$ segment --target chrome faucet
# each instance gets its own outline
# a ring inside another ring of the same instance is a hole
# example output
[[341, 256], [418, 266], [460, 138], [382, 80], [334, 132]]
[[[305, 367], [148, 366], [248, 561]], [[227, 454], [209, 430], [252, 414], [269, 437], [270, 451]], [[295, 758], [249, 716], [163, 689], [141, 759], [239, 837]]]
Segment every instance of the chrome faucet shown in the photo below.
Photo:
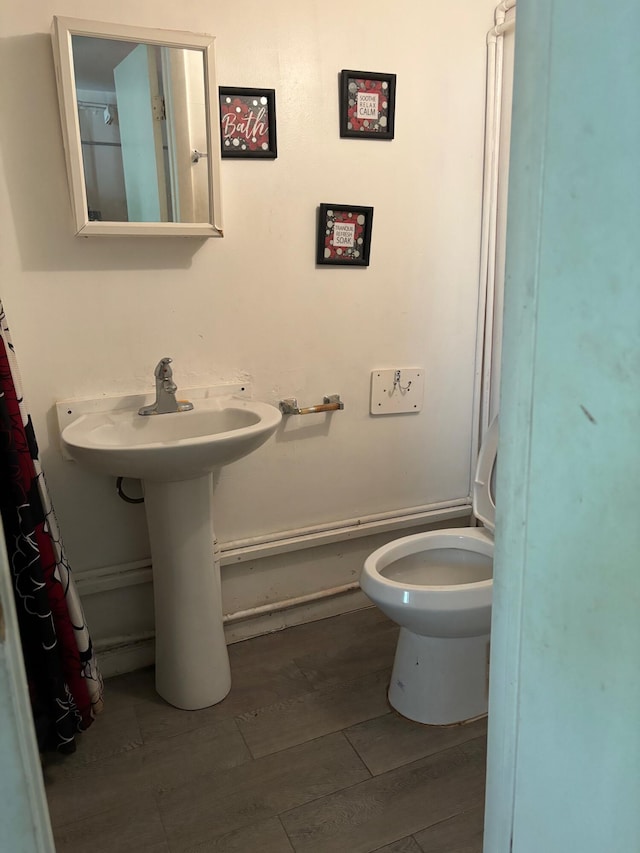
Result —
[[170, 365], [172, 359], [164, 356], [157, 365], [154, 371], [155, 381], [156, 399], [154, 403], [140, 408], [139, 415], [152, 415], [193, 410], [193, 404], [188, 401], [178, 401], [175, 396], [177, 387], [173, 379], [173, 373]]

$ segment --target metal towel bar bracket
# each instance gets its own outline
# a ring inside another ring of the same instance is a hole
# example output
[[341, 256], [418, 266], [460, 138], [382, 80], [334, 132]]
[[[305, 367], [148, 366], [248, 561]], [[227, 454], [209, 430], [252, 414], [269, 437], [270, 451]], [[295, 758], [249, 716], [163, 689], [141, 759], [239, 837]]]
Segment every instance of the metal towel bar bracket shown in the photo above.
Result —
[[294, 414], [299, 415], [336, 411], [344, 409], [344, 404], [341, 400], [338, 394], [323, 396], [323, 403], [318, 405], [307, 407], [300, 407], [296, 398], [288, 398], [280, 401], [279, 406], [282, 413], [288, 415]]

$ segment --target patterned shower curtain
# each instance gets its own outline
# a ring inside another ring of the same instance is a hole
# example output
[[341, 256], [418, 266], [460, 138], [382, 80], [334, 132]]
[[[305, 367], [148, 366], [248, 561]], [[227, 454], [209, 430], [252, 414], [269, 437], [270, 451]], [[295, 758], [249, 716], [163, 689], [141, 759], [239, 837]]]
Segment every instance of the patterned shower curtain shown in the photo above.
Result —
[[19, 374], [3, 307], [0, 301], [0, 509], [13, 583], [24, 658], [37, 737], [41, 751], [52, 748], [65, 753], [75, 751], [75, 735], [88, 727], [102, 707], [102, 680], [95, 658], [80, 601], [71, 575], [38, 457], [38, 448], [30, 417], [24, 405]]

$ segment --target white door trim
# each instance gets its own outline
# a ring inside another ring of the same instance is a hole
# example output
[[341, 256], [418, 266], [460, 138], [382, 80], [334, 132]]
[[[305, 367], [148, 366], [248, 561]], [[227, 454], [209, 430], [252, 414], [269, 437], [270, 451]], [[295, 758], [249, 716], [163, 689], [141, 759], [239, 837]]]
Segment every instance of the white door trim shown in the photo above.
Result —
[[9, 567], [4, 539], [0, 531], [0, 721], [0, 825], [2, 833], [1, 847], [14, 853], [55, 853], [54, 845], [24, 668]]

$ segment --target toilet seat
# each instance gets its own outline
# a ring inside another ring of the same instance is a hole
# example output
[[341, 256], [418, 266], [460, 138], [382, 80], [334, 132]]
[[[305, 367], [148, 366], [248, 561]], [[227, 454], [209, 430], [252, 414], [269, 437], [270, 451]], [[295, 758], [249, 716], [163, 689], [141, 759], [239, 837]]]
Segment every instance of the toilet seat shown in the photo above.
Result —
[[492, 535], [481, 528], [460, 528], [426, 532], [397, 539], [378, 549], [365, 560], [360, 580], [361, 589], [392, 619], [418, 634], [423, 634], [422, 613], [427, 610], [431, 613], [429, 631], [441, 637], [470, 636], [476, 635], [486, 620], [485, 613], [491, 604], [493, 578], [483, 579], [473, 583], [425, 585], [393, 580], [383, 574], [385, 567], [406, 556], [434, 549], [449, 549], [466, 550], [493, 558], [494, 544]]
[[495, 473], [497, 458], [498, 434], [498, 416], [496, 416], [488, 428], [479, 453], [473, 487], [473, 514], [492, 534], [495, 530]]

